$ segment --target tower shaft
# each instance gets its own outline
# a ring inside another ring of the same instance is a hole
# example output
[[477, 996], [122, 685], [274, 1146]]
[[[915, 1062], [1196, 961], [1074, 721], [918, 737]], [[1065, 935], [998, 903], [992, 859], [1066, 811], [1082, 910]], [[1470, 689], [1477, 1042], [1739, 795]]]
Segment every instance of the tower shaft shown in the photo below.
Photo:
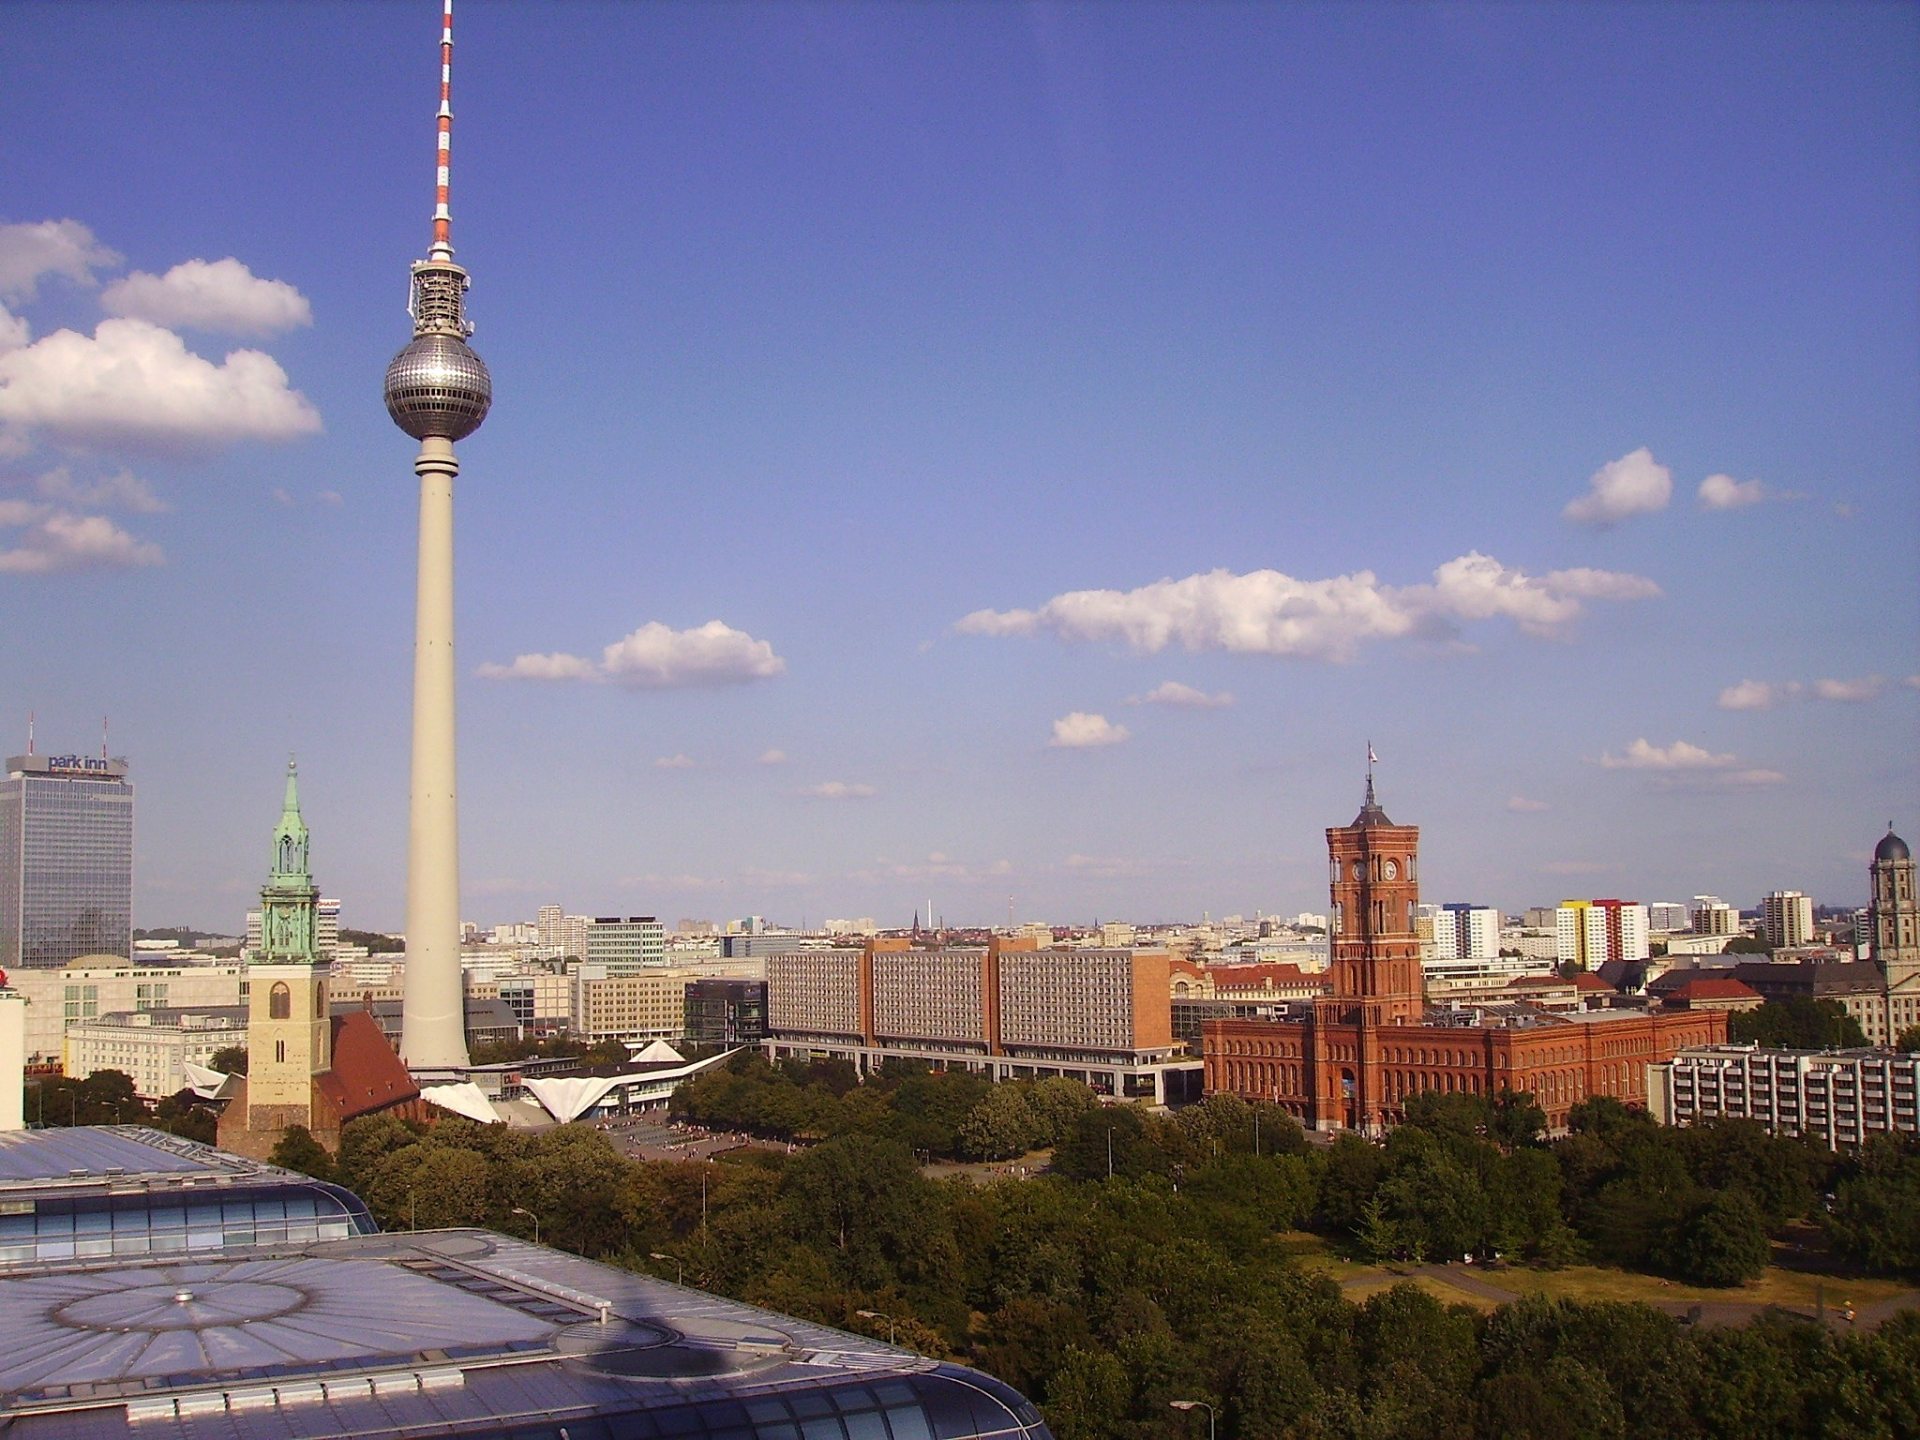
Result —
[[453, 589], [453, 481], [459, 470], [451, 440], [428, 436], [414, 465], [420, 481], [410, 807], [410, 833], [402, 1044], [402, 1057], [414, 1072], [467, 1065], [460, 950]]

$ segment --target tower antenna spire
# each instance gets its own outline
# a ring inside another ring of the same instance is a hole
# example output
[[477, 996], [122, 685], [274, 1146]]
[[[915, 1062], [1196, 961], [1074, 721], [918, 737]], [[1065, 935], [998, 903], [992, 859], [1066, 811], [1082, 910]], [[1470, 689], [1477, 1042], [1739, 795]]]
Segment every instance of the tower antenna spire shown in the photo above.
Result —
[[415, 1074], [456, 1072], [468, 1064], [461, 983], [456, 763], [453, 571], [453, 483], [459, 469], [453, 446], [479, 428], [491, 405], [491, 381], [485, 364], [466, 342], [474, 329], [463, 313], [469, 273], [454, 261], [450, 236], [449, 165], [451, 122], [452, 0], [441, 0], [441, 90], [437, 118], [437, 167], [433, 241], [427, 256], [411, 265], [410, 313], [415, 337], [388, 365], [383, 392], [389, 413], [400, 429], [421, 444], [413, 468], [420, 481], [420, 523], [417, 569], [407, 905], [407, 961], [400, 1053]]
[[443, 0], [441, 41], [440, 98], [436, 124], [437, 134], [436, 201], [433, 221], [433, 244], [429, 253], [435, 260], [451, 260], [453, 255], [450, 237], [450, 137], [452, 118], [451, 97], [451, 72], [453, 48], [452, 29], [453, 0]]

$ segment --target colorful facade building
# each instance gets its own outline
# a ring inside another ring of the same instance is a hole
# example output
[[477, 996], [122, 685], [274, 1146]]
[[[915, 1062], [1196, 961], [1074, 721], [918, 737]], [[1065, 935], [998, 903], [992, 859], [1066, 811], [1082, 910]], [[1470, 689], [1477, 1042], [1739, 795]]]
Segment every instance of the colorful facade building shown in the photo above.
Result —
[[1727, 1016], [1720, 1010], [1663, 1012], [1609, 1007], [1555, 1013], [1521, 1002], [1435, 1008], [1426, 1003], [1415, 922], [1418, 899], [1418, 827], [1394, 825], [1377, 801], [1369, 774], [1365, 804], [1351, 825], [1328, 829], [1333, 957], [1330, 994], [1286, 1007], [1284, 1018], [1210, 1020], [1202, 1028], [1207, 1090], [1277, 1103], [1314, 1130], [1378, 1134], [1403, 1119], [1408, 1100], [1422, 1093], [1498, 1094], [1504, 1090], [1532, 1093], [1553, 1129], [1565, 1128], [1571, 1107], [1594, 1094], [1645, 1104], [1648, 1066], [1671, 1059], [1681, 1048], [1724, 1042]]

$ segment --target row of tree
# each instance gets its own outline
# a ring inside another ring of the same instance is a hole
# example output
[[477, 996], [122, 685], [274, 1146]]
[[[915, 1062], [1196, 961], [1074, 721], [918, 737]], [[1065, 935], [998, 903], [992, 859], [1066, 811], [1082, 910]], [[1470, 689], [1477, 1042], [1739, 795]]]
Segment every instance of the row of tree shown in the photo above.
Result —
[[674, 1116], [701, 1125], [783, 1139], [816, 1140], [849, 1133], [891, 1138], [931, 1159], [1002, 1160], [1061, 1143], [1076, 1119], [1098, 1105], [1097, 1097], [1081, 1082], [1061, 1078], [995, 1084], [965, 1071], [931, 1072], [922, 1064], [891, 1060], [864, 1084], [849, 1061], [790, 1059], [775, 1065], [755, 1050], [683, 1084], [671, 1100]]
[[[1083, 1111], [1059, 1148], [1056, 1172], [1030, 1179], [932, 1180], [897, 1137], [848, 1131], [788, 1154], [758, 1150], [733, 1163], [628, 1162], [594, 1129], [573, 1125], [536, 1135], [448, 1119], [424, 1134], [386, 1116], [349, 1125], [338, 1160], [304, 1157], [362, 1194], [389, 1228], [472, 1223], [530, 1236], [591, 1256], [850, 1329], [893, 1324], [902, 1343], [995, 1372], [1038, 1400], [1060, 1440], [1192, 1440], [1203, 1421], [1169, 1408], [1176, 1398], [1212, 1404], [1223, 1440], [1359, 1437], [1855, 1437], [1920, 1434], [1920, 1315], [1840, 1338], [1785, 1316], [1740, 1329], [1698, 1330], [1645, 1306], [1527, 1301], [1483, 1316], [1404, 1285], [1351, 1305], [1330, 1280], [1299, 1268], [1281, 1234], [1302, 1221], [1364, 1232], [1370, 1207], [1394, 1223], [1462, 1227], [1463, 1247], [1478, 1236], [1439, 1176], [1468, 1171], [1529, 1229], [1578, 1228], [1582, 1212], [1541, 1202], [1560, 1157], [1526, 1138], [1503, 1145], [1487, 1118], [1450, 1105], [1419, 1116], [1386, 1146], [1312, 1147], [1277, 1114], [1218, 1099], [1163, 1119], [1124, 1106]], [[1644, 1122], [1605, 1110], [1584, 1116], [1578, 1151], [1595, 1177], [1646, 1170]], [[1685, 1143], [1687, 1184], [1749, 1164], [1759, 1153], [1745, 1139]], [[1776, 1176], [1737, 1190], [1756, 1210], [1793, 1208], [1796, 1193]], [[1514, 1101], [1503, 1123], [1524, 1132], [1526, 1102]], [[1886, 1156], [1911, 1177], [1920, 1156]]]

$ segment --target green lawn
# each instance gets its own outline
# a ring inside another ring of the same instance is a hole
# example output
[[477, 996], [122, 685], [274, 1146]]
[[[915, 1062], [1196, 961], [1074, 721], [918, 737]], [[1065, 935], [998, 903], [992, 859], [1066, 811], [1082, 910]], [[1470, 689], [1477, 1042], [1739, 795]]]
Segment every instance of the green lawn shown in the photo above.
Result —
[[[1500, 1268], [1458, 1267], [1460, 1274], [1520, 1294], [1539, 1292], [1553, 1298], [1642, 1302], [1735, 1303], [1812, 1308], [1820, 1290], [1830, 1311], [1847, 1301], [1861, 1308], [1916, 1288], [1907, 1281], [1813, 1273], [1773, 1265], [1754, 1283], [1726, 1289], [1687, 1286], [1652, 1276], [1603, 1267], [1577, 1265], [1549, 1270], [1514, 1265]], [[1304, 1268], [1335, 1280], [1349, 1299], [1360, 1300], [1407, 1278], [1441, 1299], [1487, 1307], [1487, 1301], [1435, 1280], [1404, 1275], [1401, 1267], [1372, 1265], [1340, 1257], [1325, 1238], [1305, 1232], [1288, 1232], [1275, 1237], [1273, 1244]]]

